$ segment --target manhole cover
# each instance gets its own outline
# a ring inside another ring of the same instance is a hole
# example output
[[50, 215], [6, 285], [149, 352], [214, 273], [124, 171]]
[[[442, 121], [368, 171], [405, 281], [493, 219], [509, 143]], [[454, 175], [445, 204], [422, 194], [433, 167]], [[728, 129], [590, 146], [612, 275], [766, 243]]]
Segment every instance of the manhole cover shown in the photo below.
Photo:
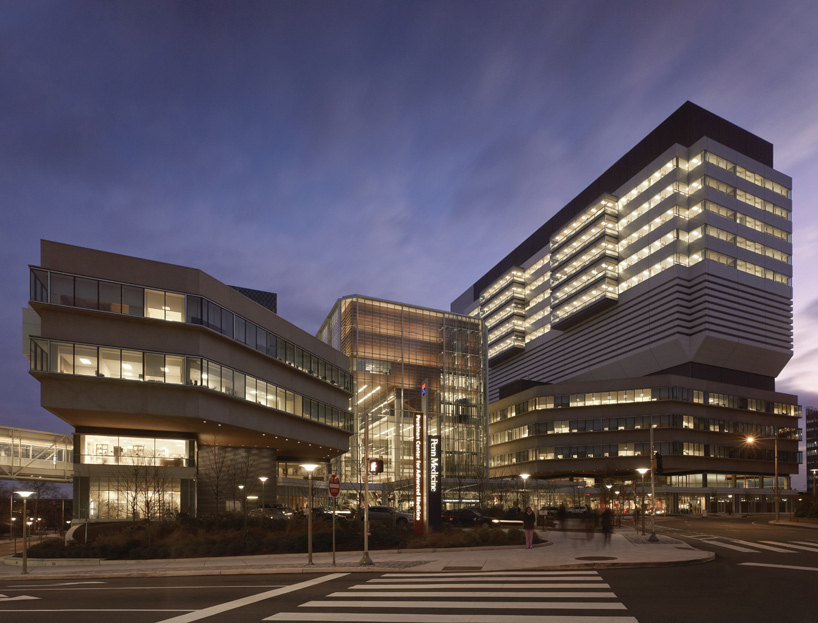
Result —
[[616, 560], [616, 557], [598, 556], [589, 556], [585, 557], [577, 557], [576, 560], [596, 561], [611, 560]]

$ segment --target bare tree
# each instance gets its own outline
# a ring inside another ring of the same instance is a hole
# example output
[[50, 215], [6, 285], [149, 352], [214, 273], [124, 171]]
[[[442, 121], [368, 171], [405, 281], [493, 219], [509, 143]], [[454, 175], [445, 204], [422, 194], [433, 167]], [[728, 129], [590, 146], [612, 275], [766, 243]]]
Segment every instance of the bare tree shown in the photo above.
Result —
[[208, 491], [214, 500], [216, 512], [220, 514], [223, 500], [227, 496], [233, 494], [229, 489], [231, 477], [228, 468], [228, 447], [218, 445], [216, 436], [214, 434], [211, 445], [200, 446], [199, 453], [198, 469], [201, 476], [200, 481]]

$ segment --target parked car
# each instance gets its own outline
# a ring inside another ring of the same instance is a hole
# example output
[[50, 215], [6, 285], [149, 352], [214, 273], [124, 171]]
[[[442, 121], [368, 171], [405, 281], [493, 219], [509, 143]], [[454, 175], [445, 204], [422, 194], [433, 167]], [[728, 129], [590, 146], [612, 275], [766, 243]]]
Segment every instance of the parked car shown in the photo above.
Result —
[[485, 515], [475, 508], [466, 508], [462, 509], [446, 511], [441, 514], [441, 519], [443, 524], [457, 525], [463, 527], [490, 525], [500, 525], [500, 520]]
[[572, 506], [566, 511], [570, 514], [578, 515], [589, 514], [592, 510], [586, 505], [581, 505], [577, 506]]
[[[370, 522], [374, 521], [396, 525], [408, 526], [413, 523], [413, 518], [411, 514], [401, 512], [391, 507], [381, 506], [371, 506], [368, 513]], [[359, 510], [355, 516], [356, 519], [363, 520], [363, 511]]]

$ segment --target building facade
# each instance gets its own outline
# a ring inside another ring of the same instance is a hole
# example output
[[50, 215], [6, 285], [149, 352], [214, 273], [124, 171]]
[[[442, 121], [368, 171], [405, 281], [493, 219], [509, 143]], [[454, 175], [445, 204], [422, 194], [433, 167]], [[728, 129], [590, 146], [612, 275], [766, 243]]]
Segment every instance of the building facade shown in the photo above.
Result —
[[31, 300], [24, 314], [24, 344], [33, 376], [41, 383], [41, 405], [75, 428], [73, 455], [75, 518], [96, 520], [242, 510], [250, 493], [255, 504], [279, 500], [291, 503], [307, 491], [296, 467], [303, 462], [324, 463], [346, 452], [353, 423], [349, 409], [352, 381], [346, 357], [236, 290], [194, 269], [42, 240], [40, 265], [30, 267]]
[[812, 407], [807, 407], [805, 411], [806, 431], [806, 462], [807, 492], [815, 496], [818, 489], [816, 486], [818, 478], [818, 408]]
[[346, 503], [356, 506], [364, 479], [363, 468], [366, 458], [384, 459], [384, 473], [370, 477], [375, 500], [405, 508], [409, 503], [414, 470], [412, 429], [415, 415], [422, 411], [421, 385], [428, 383], [427, 431], [429, 435], [440, 435], [442, 445], [442, 475], [444, 479], [465, 481], [485, 477], [487, 464], [484, 337], [480, 319], [356, 295], [339, 299], [321, 327], [318, 337], [347, 355], [353, 379], [354, 436], [350, 443], [350, 453], [339, 460], [337, 470], [346, 491]]
[[[773, 504], [770, 488], [777, 472], [779, 486], [786, 489], [800, 462], [797, 397], [775, 392], [775, 379], [792, 356], [792, 262], [791, 179], [773, 168], [773, 148], [771, 144], [688, 101], [451, 304], [452, 311], [482, 318], [488, 329], [491, 471], [494, 476], [524, 472], [543, 477], [561, 476], [598, 484], [628, 477], [637, 467], [649, 467], [654, 451], [662, 454], [662, 484], [672, 489], [674, 510], [711, 510], [722, 498], [738, 505], [736, 494], [764, 509]], [[749, 448], [747, 436], [761, 437]]]

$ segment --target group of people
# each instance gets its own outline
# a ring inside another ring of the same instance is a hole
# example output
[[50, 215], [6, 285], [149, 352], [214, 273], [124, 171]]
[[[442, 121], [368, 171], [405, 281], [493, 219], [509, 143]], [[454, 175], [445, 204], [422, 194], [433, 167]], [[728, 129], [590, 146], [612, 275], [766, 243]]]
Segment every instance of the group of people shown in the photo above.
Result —
[[[610, 508], [606, 508], [601, 514], [595, 509], [580, 516], [585, 530], [587, 539], [592, 540], [597, 527], [601, 527], [604, 543], [609, 544], [614, 525], [614, 516]], [[525, 536], [525, 548], [530, 550], [533, 546], [533, 537], [536, 526], [537, 515], [529, 505], [523, 513], [523, 529]], [[557, 511], [557, 517], [561, 530], [565, 530], [567, 526], [567, 509], [562, 504]]]

